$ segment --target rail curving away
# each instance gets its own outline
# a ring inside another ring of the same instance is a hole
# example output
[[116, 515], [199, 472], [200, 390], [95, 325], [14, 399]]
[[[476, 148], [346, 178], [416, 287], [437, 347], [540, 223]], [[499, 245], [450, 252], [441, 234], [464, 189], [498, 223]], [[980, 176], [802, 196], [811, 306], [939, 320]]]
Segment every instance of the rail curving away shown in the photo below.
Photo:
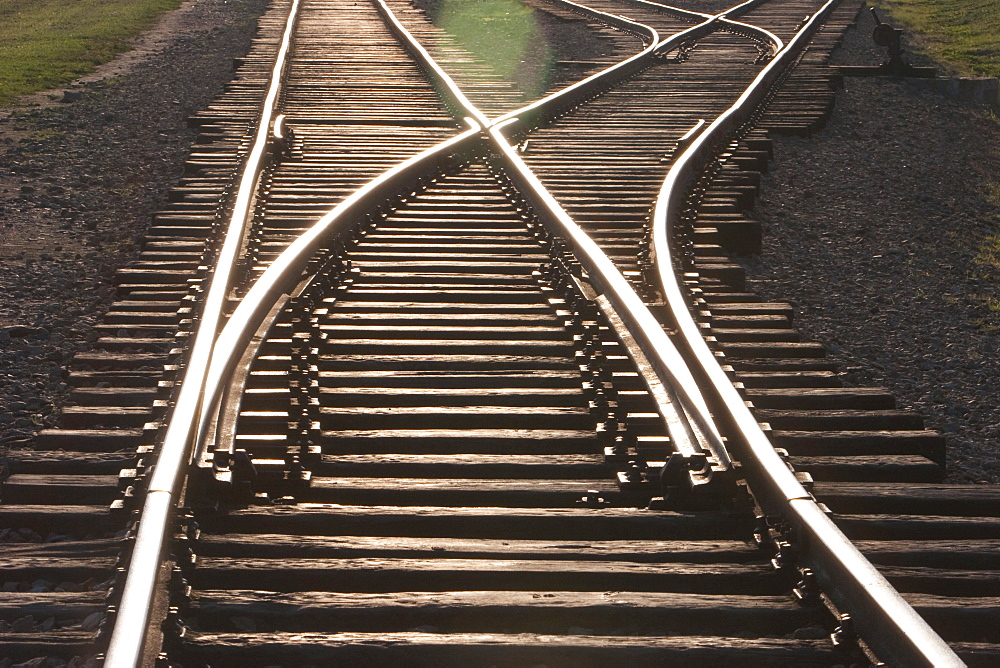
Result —
[[653, 250], [657, 277], [684, 345], [698, 365], [717, 417], [723, 421], [728, 441], [751, 484], [756, 499], [765, 513], [790, 523], [801, 546], [800, 561], [813, 568], [824, 591], [840, 611], [851, 613], [859, 628], [873, 630], [861, 635], [878, 657], [895, 665], [918, 666], [962, 666], [963, 662], [840, 531], [788, 469], [716, 359], [695, 324], [687, 315], [689, 304], [677, 279], [669, 241], [686, 205], [689, 189], [709, 162], [715, 159], [734, 132], [748, 121], [838, 1], [831, 0], [815, 13], [783, 50], [762, 71], [734, 105], [696, 135], [670, 169], [656, 201], [653, 220]]
[[140, 663], [155, 588], [166, 527], [170, 524], [185, 465], [189, 456], [203, 408], [202, 394], [242, 245], [249, 223], [260, 175], [266, 161], [271, 128], [279, 101], [301, 0], [292, 1], [252, 144], [240, 176], [239, 185], [222, 246], [211, 278], [187, 363], [183, 382], [170, 418], [145, 497], [137, 536], [132, 553], [130, 569], [106, 657], [107, 666], [134, 666]]

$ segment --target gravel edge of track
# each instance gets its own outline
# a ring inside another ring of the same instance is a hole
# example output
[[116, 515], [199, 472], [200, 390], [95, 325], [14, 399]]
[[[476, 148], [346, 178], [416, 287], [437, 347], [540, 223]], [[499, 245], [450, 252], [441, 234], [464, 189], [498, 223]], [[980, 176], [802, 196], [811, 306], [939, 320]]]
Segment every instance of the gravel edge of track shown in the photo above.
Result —
[[[991, 317], [981, 303], [982, 295], [1000, 296], [996, 278], [976, 278], [975, 252], [986, 236], [1000, 234], [1000, 208], [986, 199], [985, 182], [1000, 172], [1000, 122], [988, 110], [969, 107], [914, 83], [889, 79], [847, 78], [827, 127], [810, 137], [776, 137], [773, 160], [754, 213], [763, 225], [763, 255], [746, 260], [749, 288], [770, 300], [792, 302], [798, 327], [804, 336], [820, 342], [841, 366], [848, 385], [887, 387], [900, 405], [918, 410], [929, 427], [946, 435], [950, 482], [1000, 483], [1000, 405], [996, 389], [1000, 376], [1000, 338], [976, 323]], [[849, 30], [833, 61], [842, 64], [880, 64], [885, 54], [871, 43], [872, 17], [863, 12], [856, 29]], [[916, 65], [931, 64], [916, 54], [908, 58]]]
[[35, 104], [0, 118], [0, 289], [0, 449], [26, 444], [40, 428], [56, 426], [69, 389], [64, 381], [73, 354], [91, 349], [98, 335], [92, 329], [113, 302], [115, 271], [133, 261], [154, 213], [163, 206], [170, 188], [176, 184], [197, 132], [186, 127], [186, 117], [210, 103], [231, 79], [233, 58], [247, 53], [267, 0], [192, 0], [138, 41], [148, 46], [137, 58], [136, 51], [102, 69], [111, 77], [67, 86], [69, 102], [62, 102], [62, 90], [30, 97]]

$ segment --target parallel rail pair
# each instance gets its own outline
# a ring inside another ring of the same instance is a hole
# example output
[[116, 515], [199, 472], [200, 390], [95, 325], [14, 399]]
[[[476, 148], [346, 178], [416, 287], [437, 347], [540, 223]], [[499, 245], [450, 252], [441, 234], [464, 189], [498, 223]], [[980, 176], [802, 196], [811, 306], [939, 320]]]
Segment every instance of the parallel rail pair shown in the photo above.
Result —
[[[752, 0], [716, 16], [706, 17], [696, 26], [662, 40], [653, 28], [604, 13], [602, 19], [643, 36], [648, 47], [629, 59], [541, 101], [491, 120], [478, 111], [381, 1], [378, 6], [405, 44], [420, 60], [444, 96], [467, 117], [471, 129], [407, 161], [357, 191], [292, 244], [267, 269], [226, 321], [225, 310], [267, 154], [281, 131], [276, 115], [301, 0], [294, 0], [253, 144], [242, 172], [227, 232], [203, 304], [185, 375], [149, 483], [131, 564], [107, 658], [109, 666], [137, 665], [141, 657], [162, 555], [188, 464], [201, 460], [225, 393], [233, 394], [229, 380], [248, 343], [265, 327], [278, 306], [303, 287], [303, 270], [329, 237], [350, 227], [362, 214], [415, 185], [436, 165], [492, 147], [508, 176], [550, 231], [568, 244], [611, 319], [620, 320], [646, 361], [644, 380], [657, 403], [679, 457], [668, 465], [682, 467], [692, 488], [732, 470], [727, 447], [740, 463], [763, 513], [791, 523], [805, 547], [798, 560], [816, 570], [824, 591], [839, 611], [849, 611], [862, 627], [880, 630], [863, 638], [877, 656], [909, 665], [944, 665], [961, 663], [825, 516], [777, 455], [725, 375], [721, 372], [688, 314], [689, 307], [670, 252], [673, 225], [680, 219], [693, 181], [739, 128], [747, 123], [832, 8], [833, 1], [811, 17], [787, 46], [771, 34], [731, 20], [759, 2]], [[654, 60], [721, 25], [750, 34], [771, 47], [774, 57], [731, 109], [705, 127], [696, 127], [667, 177], [656, 204], [652, 230], [658, 288], [666, 298], [679, 336], [670, 339], [622, 274], [574, 222], [525, 165], [509, 140], [650, 65]]]

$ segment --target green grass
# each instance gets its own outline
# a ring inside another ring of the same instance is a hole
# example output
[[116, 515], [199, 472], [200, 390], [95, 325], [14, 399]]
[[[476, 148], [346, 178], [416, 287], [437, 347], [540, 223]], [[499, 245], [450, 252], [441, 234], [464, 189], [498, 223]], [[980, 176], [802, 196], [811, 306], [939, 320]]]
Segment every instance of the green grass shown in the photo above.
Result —
[[7, 106], [18, 96], [63, 85], [84, 74], [129, 48], [129, 40], [152, 25], [159, 13], [180, 6], [181, 0], [0, 0], [0, 106]]
[[1000, 182], [995, 182], [991, 181], [986, 184], [985, 195], [986, 200], [995, 206], [1000, 207]]
[[991, 295], [980, 294], [973, 297], [973, 304], [979, 308], [985, 315], [972, 319], [972, 324], [976, 325], [980, 332], [986, 334], [995, 335], [1000, 334], [1000, 300]]
[[1000, 0], [879, 0], [878, 6], [888, 11], [889, 21], [906, 30], [922, 51], [960, 75], [986, 77], [1000, 77]]
[[435, 24], [443, 30], [453, 35], [462, 46], [506, 80], [515, 83], [525, 96], [534, 97], [544, 92], [554, 65], [554, 52], [537, 22], [532, 9], [518, 0], [441, 0], [433, 17]]

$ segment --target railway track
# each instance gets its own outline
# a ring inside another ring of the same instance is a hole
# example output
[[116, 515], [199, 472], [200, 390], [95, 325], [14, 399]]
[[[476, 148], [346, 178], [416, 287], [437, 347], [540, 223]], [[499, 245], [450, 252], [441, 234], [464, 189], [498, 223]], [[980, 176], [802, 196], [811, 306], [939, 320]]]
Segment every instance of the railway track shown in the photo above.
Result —
[[[769, 154], [768, 132], [810, 132], [829, 114], [835, 77], [824, 62], [859, 6], [792, 0], [744, 3], [720, 17], [640, 2], [531, 3], [551, 30], [586, 30], [598, 58], [556, 59], [550, 90], [578, 83], [543, 103], [490, 72], [455, 36], [431, 24], [436, 8], [323, 0], [275, 1], [227, 93], [191, 120], [202, 131], [170, 208], [156, 217], [138, 266], [120, 272], [120, 300], [106, 318], [99, 352], [81, 356], [71, 377], [78, 406], [66, 410], [63, 429], [43, 432], [32, 448], [12, 453], [0, 507], [0, 525], [19, 540], [4, 545], [3, 645], [11, 660], [108, 654], [108, 664], [332, 664], [341, 662], [500, 665], [696, 662], [836, 665], [877, 659], [901, 665], [997, 661], [997, 490], [942, 484], [943, 441], [881, 390], [843, 387], [819, 346], [797, 340], [789, 305], [762, 303], [746, 291], [734, 256], [760, 249], [760, 230], [748, 213]], [[839, 538], [800, 519], [823, 512], [793, 481], [803, 482], [902, 596], [888, 590]], [[927, 619], [946, 645], [905, 606], [904, 599]], [[737, 387], [740, 410], [722, 408]]]

